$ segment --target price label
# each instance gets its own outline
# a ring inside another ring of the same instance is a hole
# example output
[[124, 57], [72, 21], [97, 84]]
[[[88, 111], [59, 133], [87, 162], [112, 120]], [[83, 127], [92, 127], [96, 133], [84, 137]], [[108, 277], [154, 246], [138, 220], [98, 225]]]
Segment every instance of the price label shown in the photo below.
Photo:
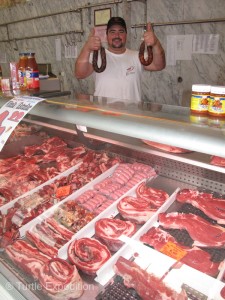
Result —
[[184, 249], [177, 245], [171, 242], [167, 242], [160, 250], [160, 252], [164, 254], [173, 258], [178, 261], [182, 259], [187, 253]]
[[69, 185], [67, 186], [59, 187], [56, 191], [56, 197], [59, 198], [65, 197], [69, 195], [70, 195], [71, 191], [71, 186]]
[[4, 106], [1, 107], [0, 112], [0, 152], [2, 149], [12, 132], [15, 128], [29, 111], [39, 102], [44, 100], [44, 99], [36, 97], [22, 96], [24, 97], [16, 97], [7, 102]]

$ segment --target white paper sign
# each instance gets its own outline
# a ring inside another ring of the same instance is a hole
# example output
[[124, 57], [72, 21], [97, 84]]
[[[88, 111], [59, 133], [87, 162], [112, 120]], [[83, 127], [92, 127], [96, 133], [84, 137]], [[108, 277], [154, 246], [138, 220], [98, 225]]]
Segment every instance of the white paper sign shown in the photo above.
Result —
[[179, 60], [191, 60], [192, 50], [192, 45], [193, 35], [171, 35], [167, 36], [167, 58], [166, 56], [167, 65], [171, 65], [172, 66], [176, 65], [176, 61]]
[[193, 40], [193, 53], [213, 54], [217, 54], [218, 52], [219, 34], [201, 34], [197, 35], [194, 35]]
[[7, 102], [4, 106], [1, 107], [0, 112], [0, 151], [1, 151], [4, 145], [15, 128], [28, 112], [39, 102], [45, 100], [42, 98], [26, 96], [21, 96], [23, 97], [16, 97]]

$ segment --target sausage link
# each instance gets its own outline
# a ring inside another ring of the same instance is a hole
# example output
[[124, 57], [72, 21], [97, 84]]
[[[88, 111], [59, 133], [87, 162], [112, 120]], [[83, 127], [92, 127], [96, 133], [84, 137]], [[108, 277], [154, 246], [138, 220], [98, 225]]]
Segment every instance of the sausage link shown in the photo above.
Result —
[[145, 47], [145, 42], [143, 41], [140, 46], [139, 53], [139, 59], [142, 65], [147, 66], [151, 64], [153, 60], [153, 55], [152, 46], [147, 46], [147, 50], [148, 54], [147, 61], [144, 57]]
[[101, 60], [101, 65], [102, 66], [98, 67], [98, 52], [97, 50], [93, 51], [93, 62], [92, 60], [93, 67], [95, 72], [100, 73], [104, 71], [106, 67], [106, 57], [105, 48], [103, 47], [100, 48]]

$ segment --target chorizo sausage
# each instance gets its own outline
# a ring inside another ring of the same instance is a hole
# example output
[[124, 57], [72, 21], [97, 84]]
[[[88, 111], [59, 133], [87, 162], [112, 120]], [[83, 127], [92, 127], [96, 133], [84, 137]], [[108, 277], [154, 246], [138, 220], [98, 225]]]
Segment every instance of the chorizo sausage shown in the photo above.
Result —
[[95, 72], [100, 73], [104, 71], [106, 67], [106, 57], [105, 48], [103, 47], [100, 48], [101, 60], [101, 65], [102, 66], [98, 67], [98, 51], [96, 50], [93, 51], [93, 59], [92, 64]]
[[142, 65], [147, 66], [151, 64], [153, 60], [153, 55], [152, 46], [147, 46], [147, 51], [148, 55], [147, 59], [144, 58], [145, 46], [145, 42], [143, 41], [140, 46], [139, 53], [139, 59]]

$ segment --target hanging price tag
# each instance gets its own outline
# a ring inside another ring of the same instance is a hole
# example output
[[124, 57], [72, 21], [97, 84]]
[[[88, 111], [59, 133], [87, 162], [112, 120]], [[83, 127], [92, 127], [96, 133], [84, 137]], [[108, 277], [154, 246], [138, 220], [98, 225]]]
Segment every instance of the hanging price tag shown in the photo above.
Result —
[[1, 107], [0, 112], [0, 152], [2, 149], [12, 132], [15, 128], [29, 111], [39, 102], [44, 100], [44, 99], [36, 97], [24, 96], [20, 97], [16, 97], [7, 102], [4, 106]]

